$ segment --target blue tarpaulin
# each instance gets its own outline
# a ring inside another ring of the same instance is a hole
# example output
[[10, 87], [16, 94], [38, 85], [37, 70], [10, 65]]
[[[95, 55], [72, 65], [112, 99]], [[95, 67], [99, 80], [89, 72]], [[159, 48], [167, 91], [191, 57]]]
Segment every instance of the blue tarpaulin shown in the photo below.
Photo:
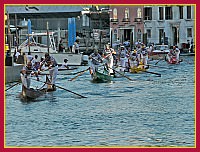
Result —
[[27, 22], [28, 30], [28, 34], [31, 34], [32, 33], [31, 26], [31, 21], [32, 20], [28, 19], [28, 24]]
[[75, 18], [68, 18], [68, 47], [73, 46], [74, 43], [76, 39], [76, 25]]

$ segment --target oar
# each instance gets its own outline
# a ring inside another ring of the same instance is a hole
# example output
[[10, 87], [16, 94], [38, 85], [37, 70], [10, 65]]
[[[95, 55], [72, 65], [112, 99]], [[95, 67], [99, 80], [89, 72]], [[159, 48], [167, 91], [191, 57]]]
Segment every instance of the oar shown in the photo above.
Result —
[[144, 71], [144, 72], [157, 75], [160, 77], [161, 77], [161, 74], [153, 72], [148, 71]]
[[127, 76], [123, 74], [122, 74], [114, 69], [109, 67], [107, 68], [109, 68], [116, 72], [117, 73], [130, 80], [130, 81], [134, 81], [134, 80]]
[[88, 98], [84, 96], [79, 94], [67, 89], [57, 85], [54, 85], [59, 88], [67, 91], [77, 95], [83, 98]]
[[[84, 72], [86, 70], [84, 70], [77, 72], [71, 74], [74, 75]], [[88, 70], [90, 68], [85, 69]]]
[[161, 66], [153, 65], [149, 64], [146, 65], [156, 67], [166, 69], [172, 69], [167, 67]]
[[160, 59], [154, 64], [156, 65], [162, 60], [164, 59]]
[[[182, 60], [184, 59], [181, 59], [180, 58], [179, 63], [184, 61]], [[190, 63], [186, 61], [189, 65]]]
[[88, 70], [90, 69], [88, 68], [80, 72], [79, 73], [78, 75], [68, 80], [68, 81], [72, 81], [75, 80], [75, 79], [83, 74]]
[[[84, 96], [72, 91], [62, 87], [54, 84], [55, 86], [56, 87], [57, 87], [64, 90], [72, 93], [83, 98], [88, 98]], [[52, 85], [51, 83], [45, 82], [39, 80], [39, 83], [40, 82], [47, 84]], [[38, 81], [38, 80], [32, 79], [33, 80]]]
[[5, 90], [6, 92], [8, 90], [21, 83], [20, 81], [16, 83]]

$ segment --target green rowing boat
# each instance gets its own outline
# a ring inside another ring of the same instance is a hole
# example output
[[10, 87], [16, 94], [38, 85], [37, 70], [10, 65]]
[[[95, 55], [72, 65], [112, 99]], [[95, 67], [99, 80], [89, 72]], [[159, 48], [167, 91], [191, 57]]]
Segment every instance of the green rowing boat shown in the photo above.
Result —
[[113, 80], [114, 76], [115, 75], [110, 75], [108, 71], [109, 70], [105, 70], [105, 68], [103, 71], [99, 71], [99, 70], [94, 73], [91, 75], [94, 82], [109, 82]]

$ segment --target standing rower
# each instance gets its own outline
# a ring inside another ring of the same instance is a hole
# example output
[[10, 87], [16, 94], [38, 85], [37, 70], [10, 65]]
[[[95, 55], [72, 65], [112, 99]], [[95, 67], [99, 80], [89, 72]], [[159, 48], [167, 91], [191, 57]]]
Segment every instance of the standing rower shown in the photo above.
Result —
[[23, 66], [23, 67], [20, 73], [21, 73], [21, 79], [22, 83], [26, 88], [30, 88], [31, 81], [30, 77], [33, 75], [35, 75], [37, 77], [37, 81], [39, 81], [38, 73], [37, 72], [33, 67], [31, 62], [28, 62], [27, 65]]
[[52, 85], [52, 89], [55, 90], [56, 88], [55, 89], [55, 84], [58, 72], [58, 65], [55, 59], [56, 58], [54, 58], [47, 53], [45, 53], [45, 58], [41, 63], [39, 69], [40, 72], [42, 66], [43, 66], [45, 63], [48, 68], [50, 76], [51, 83]]
[[106, 63], [108, 67], [109, 74], [113, 74], [113, 69], [112, 71], [113, 65], [113, 55], [111, 54], [115, 51], [111, 48], [110, 47], [107, 43], [105, 50], [103, 52], [103, 57], [106, 61]]
[[96, 72], [97, 70], [98, 72], [98, 68], [101, 61], [102, 63], [102, 58], [100, 54], [99, 55], [98, 50], [95, 50], [94, 53], [92, 53], [89, 57], [89, 59], [92, 59], [91, 63], [90, 74], [92, 74]]

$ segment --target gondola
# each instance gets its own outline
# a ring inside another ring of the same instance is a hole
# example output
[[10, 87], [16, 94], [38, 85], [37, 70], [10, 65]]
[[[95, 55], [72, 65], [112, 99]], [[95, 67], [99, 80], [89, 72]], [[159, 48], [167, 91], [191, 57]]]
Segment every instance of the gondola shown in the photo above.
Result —
[[111, 82], [113, 80], [114, 76], [115, 75], [110, 75], [107, 69], [104, 68], [103, 70], [99, 70], [94, 72], [94, 73], [91, 74], [93, 82]]
[[[25, 87], [22, 83], [22, 91], [21, 95], [23, 99], [35, 99], [45, 94], [46, 92], [55, 91], [56, 89], [57, 88], [53, 87], [52, 86], [50, 83], [50, 81], [47, 75], [46, 76], [46, 81], [43, 86], [39, 89], [29, 88]], [[44, 88], [45, 85], [46, 85], [48, 86]]]
[[182, 63], [182, 60], [179, 60], [175, 57], [177, 56], [172, 56], [171, 58], [167, 60], [166, 58], [166, 60], [168, 64], [180, 64], [181, 61]]

